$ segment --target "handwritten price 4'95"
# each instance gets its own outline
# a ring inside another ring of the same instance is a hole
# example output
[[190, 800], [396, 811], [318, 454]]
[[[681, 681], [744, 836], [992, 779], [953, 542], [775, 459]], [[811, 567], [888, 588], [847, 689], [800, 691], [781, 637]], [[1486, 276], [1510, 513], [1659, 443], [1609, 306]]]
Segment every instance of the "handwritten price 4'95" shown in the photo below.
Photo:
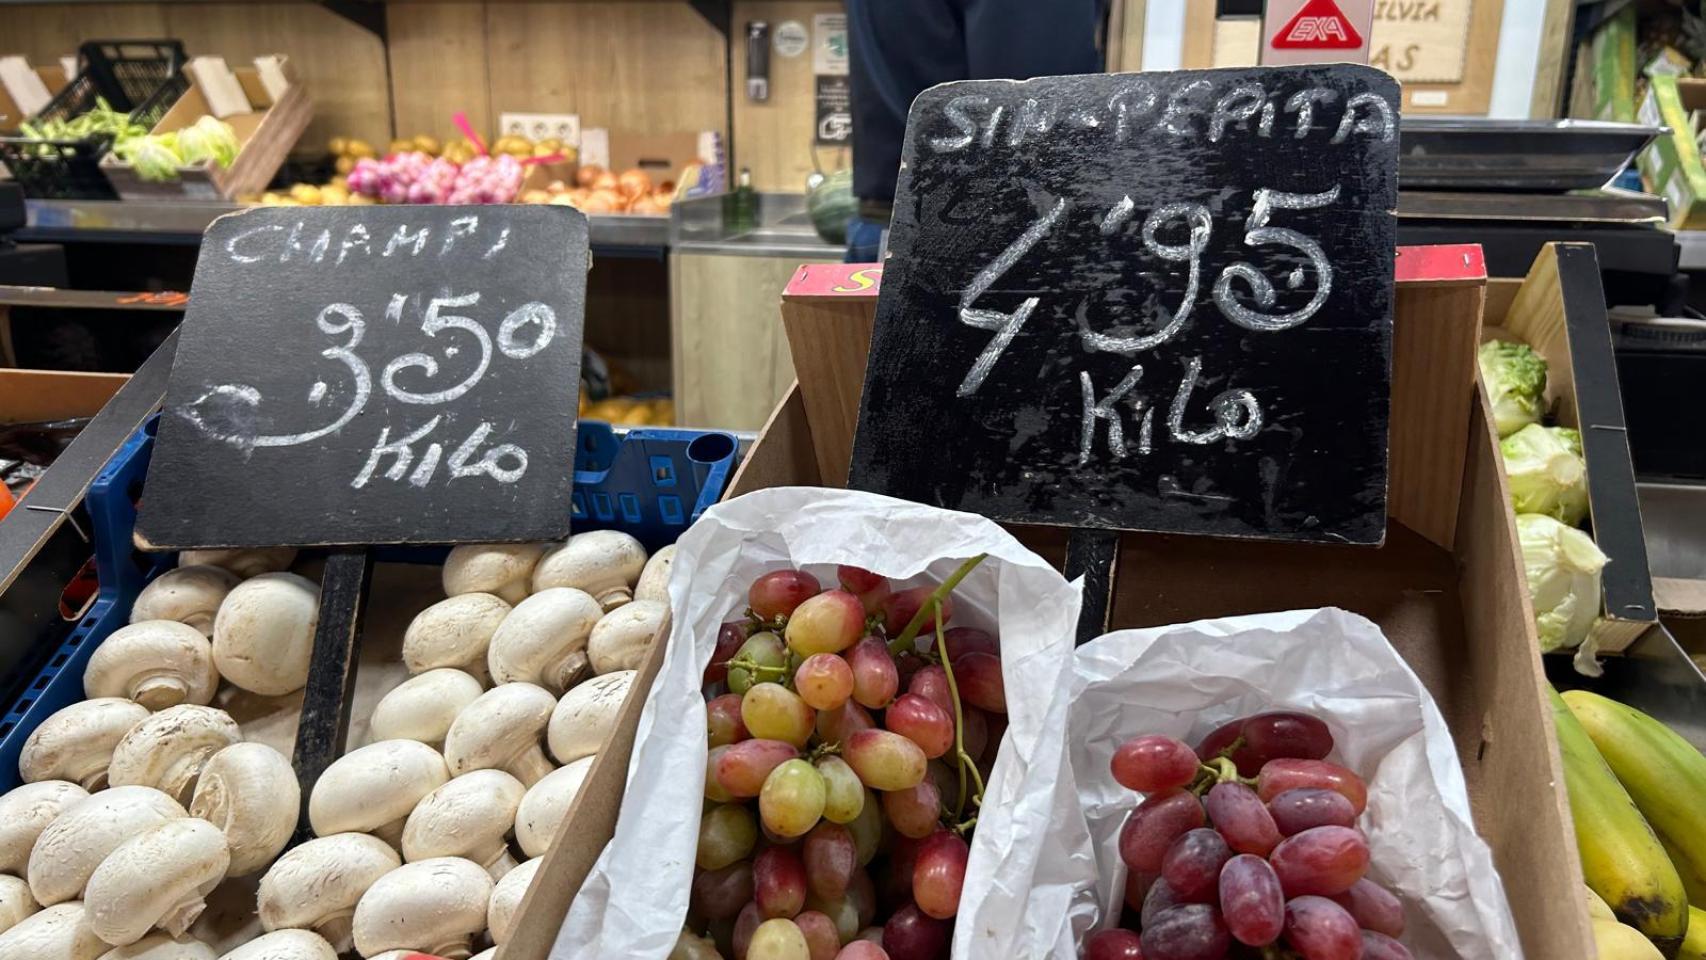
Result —
[[[1317, 313], [1331, 295], [1334, 271], [1319, 242], [1295, 230], [1269, 224], [1276, 212], [1324, 208], [1339, 199], [1339, 186], [1317, 193], [1292, 193], [1263, 188], [1255, 190], [1253, 207], [1245, 222], [1243, 243], [1252, 248], [1279, 247], [1302, 257], [1315, 277], [1315, 291], [1307, 303], [1289, 312], [1267, 313], [1279, 300], [1273, 282], [1254, 266], [1241, 260], [1224, 268], [1212, 286], [1212, 299], [1222, 315], [1233, 324], [1254, 332], [1281, 332], [1301, 325]], [[1191, 315], [1201, 292], [1202, 256], [1208, 245], [1213, 223], [1208, 206], [1172, 201], [1155, 207], [1142, 222], [1141, 239], [1145, 250], [1162, 260], [1187, 264], [1187, 283], [1179, 308], [1156, 331], [1138, 336], [1117, 336], [1091, 331], [1084, 305], [1076, 314], [1080, 340], [1086, 350], [1131, 356], [1173, 342]], [[1028, 297], [1009, 313], [973, 306], [1009, 270], [1051, 232], [1067, 212], [1071, 201], [1063, 197], [976, 275], [960, 297], [959, 318], [963, 324], [994, 333], [956, 390], [959, 397], [973, 396], [1040, 303], [1040, 297]], [[1167, 428], [1173, 441], [1197, 445], [1256, 436], [1263, 423], [1263, 410], [1251, 391], [1235, 388], [1222, 391], [1208, 403], [1216, 425], [1195, 431], [1183, 425], [1188, 404], [1202, 371], [1201, 356], [1185, 359], [1185, 373], [1168, 410]], [[1088, 371], [1080, 371], [1082, 407], [1078, 464], [1085, 465], [1091, 459], [1098, 421], [1106, 421], [1109, 453], [1118, 461], [1128, 454], [1123, 421], [1116, 405], [1124, 400], [1138, 426], [1138, 453], [1147, 455], [1152, 448], [1154, 408], [1130, 393], [1145, 374], [1142, 365], [1136, 363], [1109, 394], [1098, 401]], [[1097, 223], [1103, 237], [1117, 233], [1135, 216], [1135, 203], [1127, 195], [1104, 212]], [[1183, 221], [1189, 236], [1183, 244], [1164, 243], [1156, 236], [1163, 226]], [[1284, 278], [1288, 289], [1298, 290], [1306, 280], [1303, 266], [1297, 266]], [[1239, 300], [1239, 283], [1255, 308]]]
[[[469, 393], [486, 375], [496, 355], [523, 362], [547, 349], [557, 333], [557, 316], [548, 305], [532, 301], [510, 311], [500, 323], [495, 337], [477, 320], [448, 311], [479, 305], [479, 292], [428, 299], [419, 328], [429, 338], [457, 336], [442, 350], [447, 359], [456, 357], [465, 345], [478, 347], [478, 359], [464, 379], [440, 390], [412, 390], [399, 381], [440, 376], [440, 359], [422, 352], [405, 352], [387, 362], [377, 376], [378, 388], [397, 403], [429, 407], [448, 404]], [[325, 306], [314, 319], [318, 329], [330, 337], [345, 338], [319, 354], [343, 366], [353, 385], [348, 404], [337, 416], [318, 428], [290, 434], [261, 434], [251, 429], [263, 398], [257, 389], [244, 383], [216, 385], [180, 412], [203, 433], [243, 449], [299, 446], [339, 433], [367, 407], [374, 394], [375, 377], [367, 362], [357, 354], [367, 328], [361, 310], [345, 302]], [[495, 426], [484, 420], [447, 455], [445, 445], [433, 441], [417, 456], [415, 445], [427, 439], [447, 417], [439, 412], [417, 428], [393, 439], [391, 424], [383, 425], [364, 465], [350, 483], [358, 489], [368, 485], [388, 455], [392, 460], [380, 475], [424, 488], [443, 460], [451, 479], [484, 475], [505, 484], [519, 481], [528, 467], [527, 451], [512, 443], [500, 443], [482, 451]], [[399, 325], [409, 296], [399, 293], [391, 297], [384, 319]], [[316, 380], [307, 391], [308, 403], [318, 406], [330, 392], [325, 380]]]

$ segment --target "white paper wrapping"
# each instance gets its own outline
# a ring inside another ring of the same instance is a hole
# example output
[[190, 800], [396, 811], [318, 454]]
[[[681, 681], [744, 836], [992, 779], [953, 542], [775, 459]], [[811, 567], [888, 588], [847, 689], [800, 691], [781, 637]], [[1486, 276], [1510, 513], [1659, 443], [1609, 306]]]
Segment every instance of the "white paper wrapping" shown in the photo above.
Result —
[[770, 570], [802, 566], [833, 585], [835, 564], [859, 565], [907, 584], [945, 579], [965, 559], [984, 552], [990, 556], [956, 588], [954, 623], [993, 629], [1001, 638], [1009, 722], [973, 841], [962, 903], [975, 903], [992, 884], [1025, 883], [1047, 851], [1039, 845], [985, 844], [984, 836], [1011, 836], [1010, 822], [1045, 815], [1051, 796], [1023, 796], [1021, 778], [1028, 769], [1063, 770], [1063, 737], [1072, 686], [1072, 646], [1080, 591], [990, 520], [870, 494], [812, 488], [778, 488], [750, 494], [711, 508], [678, 542], [669, 588], [674, 620], [668, 648], [640, 719], [617, 829], [571, 907], [551, 954], [552, 960], [663, 960], [676, 942], [688, 905], [704, 786], [706, 713], [700, 685], [722, 622], [740, 616], [751, 580]]
[[1067, 738], [1067, 764], [1056, 776], [1036, 767], [1025, 772], [1029, 790], [1047, 791], [1052, 801], [1030, 800], [1034, 815], [1012, 825], [1008, 834], [979, 833], [979, 846], [1016, 849], [1046, 835], [1033, 886], [990, 891], [976, 907], [980, 928], [956, 930], [956, 957], [1076, 957], [1076, 945], [1107, 916], [1117, 916], [1126, 872], [1118, 853], [1118, 834], [1138, 795], [1116, 784], [1109, 770], [1110, 757], [1123, 740], [1146, 733], [1168, 734], [1194, 744], [1214, 728], [1238, 716], [1279, 709], [1304, 711], [1325, 720], [1336, 740], [1332, 760], [1359, 772], [1369, 784], [1369, 804], [1360, 822], [1372, 845], [1371, 877], [1398, 893], [1408, 907], [1404, 942], [1420, 960], [1521, 960], [1521, 947], [1490, 852], [1473, 829], [1463, 777], [1448, 730], [1430, 695], [1372, 622], [1339, 609], [1324, 609], [1203, 621], [1185, 625], [1110, 633], [1079, 649]]

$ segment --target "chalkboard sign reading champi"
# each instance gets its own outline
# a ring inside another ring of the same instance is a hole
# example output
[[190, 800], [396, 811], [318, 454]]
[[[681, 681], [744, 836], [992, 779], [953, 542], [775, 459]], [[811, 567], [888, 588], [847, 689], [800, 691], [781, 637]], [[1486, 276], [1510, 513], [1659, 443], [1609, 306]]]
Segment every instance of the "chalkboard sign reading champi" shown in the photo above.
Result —
[[143, 539], [160, 548], [514, 541], [560, 538], [568, 533], [588, 249], [587, 220], [571, 208], [542, 206], [401, 206], [397, 207], [261, 208], [219, 219], [206, 232], [172, 372], [138, 527]]
[[1078, 527], [1378, 544], [1385, 531], [1399, 86], [1386, 74], [1361, 66], [1337, 65], [961, 82], [931, 88], [912, 107], [850, 478], [850, 485], [1006, 520]]

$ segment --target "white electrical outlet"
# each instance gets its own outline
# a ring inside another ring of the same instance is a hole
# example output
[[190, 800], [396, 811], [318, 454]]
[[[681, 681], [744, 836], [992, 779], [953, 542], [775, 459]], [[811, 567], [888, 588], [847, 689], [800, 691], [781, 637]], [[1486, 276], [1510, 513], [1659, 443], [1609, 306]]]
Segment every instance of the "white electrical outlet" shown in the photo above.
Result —
[[500, 134], [505, 135], [520, 135], [535, 141], [555, 138], [570, 146], [580, 146], [580, 118], [575, 114], [505, 113], [500, 113]]

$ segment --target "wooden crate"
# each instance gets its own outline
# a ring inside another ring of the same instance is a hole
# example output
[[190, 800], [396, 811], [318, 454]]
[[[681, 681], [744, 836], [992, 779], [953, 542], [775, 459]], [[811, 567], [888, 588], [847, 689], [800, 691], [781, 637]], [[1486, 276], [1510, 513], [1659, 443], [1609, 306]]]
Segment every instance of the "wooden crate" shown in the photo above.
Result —
[[[204, 164], [179, 168], [177, 180], [159, 182], [143, 180], [130, 165], [109, 154], [101, 164], [121, 199], [150, 200], [168, 198], [207, 200], [230, 200], [261, 192], [266, 188], [311, 120], [314, 109], [303, 86], [292, 77], [290, 84], [276, 102], [264, 87], [256, 67], [238, 67], [234, 70], [255, 112], [225, 118], [235, 131], [240, 148], [230, 167], [221, 169]], [[183, 129], [210, 113], [207, 101], [193, 79], [188, 92], [164, 115], [151, 132], [162, 133]]]

